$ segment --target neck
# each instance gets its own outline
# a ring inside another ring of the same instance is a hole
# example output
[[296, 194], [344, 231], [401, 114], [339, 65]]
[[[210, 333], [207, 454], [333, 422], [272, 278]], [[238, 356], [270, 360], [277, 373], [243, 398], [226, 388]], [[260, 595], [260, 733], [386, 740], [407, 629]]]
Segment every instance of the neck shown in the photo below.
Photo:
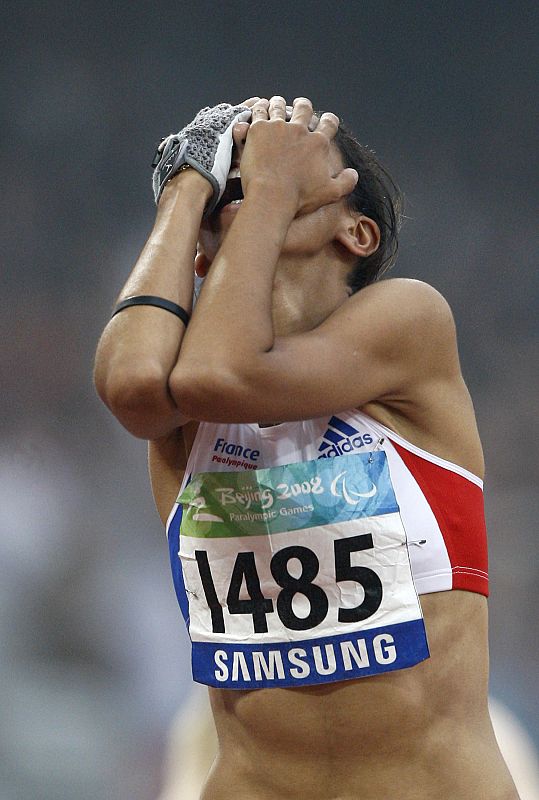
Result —
[[322, 254], [305, 259], [281, 256], [277, 265], [273, 287], [272, 304], [272, 313], [275, 335], [284, 336], [309, 331], [321, 324], [326, 318], [348, 298], [350, 293], [346, 283], [347, 268], [340, 261], [324, 258]]

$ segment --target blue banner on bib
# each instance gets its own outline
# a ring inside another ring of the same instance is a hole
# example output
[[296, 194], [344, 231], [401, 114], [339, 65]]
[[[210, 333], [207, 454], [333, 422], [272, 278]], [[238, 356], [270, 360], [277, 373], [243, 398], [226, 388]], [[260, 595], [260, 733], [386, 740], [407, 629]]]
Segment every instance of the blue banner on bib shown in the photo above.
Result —
[[219, 645], [193, 641], [193, 676], [196, 681], [210, 686], [240, 689], [301, 686], [342, 681], [409, 667], [429, 657], [423, 620], [415, 620], [351, 635], [344, 634], [278, 645], [274, 643], [263, 644]]

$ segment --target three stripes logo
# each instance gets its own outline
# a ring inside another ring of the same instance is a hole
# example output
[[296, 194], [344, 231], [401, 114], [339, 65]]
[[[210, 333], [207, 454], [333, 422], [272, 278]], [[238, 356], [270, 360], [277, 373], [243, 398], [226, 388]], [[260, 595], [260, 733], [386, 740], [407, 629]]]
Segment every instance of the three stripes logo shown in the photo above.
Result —
[[320, 454], [318, 458], [330, 458], [352, 452], [373, 443], [373, 437], [368, 433], [360, 434], [360, 432], [352, 426], [336, 416], [332, 416], [329, 421], [328, 426], [318, 450]]

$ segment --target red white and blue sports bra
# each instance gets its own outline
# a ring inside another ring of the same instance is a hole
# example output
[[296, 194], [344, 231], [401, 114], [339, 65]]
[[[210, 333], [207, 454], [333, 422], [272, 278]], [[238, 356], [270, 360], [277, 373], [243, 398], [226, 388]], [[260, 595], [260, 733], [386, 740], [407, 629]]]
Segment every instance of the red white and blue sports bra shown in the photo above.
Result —
[[[488, 596], [487, 544], [481, 479], [464, 468], [423, 450], [360, 411], [352, 410], [311, 420], [286, 422], [262, 428], [256, 424], [200, 423], [188, 461], [182, 491], [195, 473], [255, 470], [314, 460], [377, 451], [385, 451], [392, 484], [406, 536], [414, 584], [418, 595], [460, 588]], [[170, 514], [167, 529], [172, 548], [176, 548], [181, 510], [177, 503]]]

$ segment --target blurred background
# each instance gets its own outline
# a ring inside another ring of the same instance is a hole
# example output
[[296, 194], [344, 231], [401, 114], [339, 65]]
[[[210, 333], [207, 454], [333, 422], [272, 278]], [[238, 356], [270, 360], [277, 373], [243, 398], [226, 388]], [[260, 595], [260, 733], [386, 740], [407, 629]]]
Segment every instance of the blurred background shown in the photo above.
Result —
[[536, 144], [533, 120], [537, 15], [533, 3], [356, 0], [349, 2], [110, 2], [28, 2], [6, 2], [1, 29], [1, 231], [2, 249], [0, 527], [0, 800], [96, 800], [155, 800], [159, 793], [167, 729], [191, 692], [188, 641], [172, 588], [164, 533], [153, 506], [146, 473], [146, 445], [125, 432], [98, 401], [91, 382], [93, 352], [116, 297], [147, 236], [154, 217], [150, 164], [157, 140], [189, 122], [200, 107], [255, 95], [309, 96], [317, 109], [334, 111], [381, 157], [405, 191], [408, 209], [395, 275], [421, 278], [435, 285], [450, 301], [457, 321], [463, 370], [473, 395], [487, 460], [486, 497], [491, 563], [491, 694], [519, 718], [534, 743], [539, 743], [537, 666], [538, 373], [538, 321], [539, 273], [536, 262]]

